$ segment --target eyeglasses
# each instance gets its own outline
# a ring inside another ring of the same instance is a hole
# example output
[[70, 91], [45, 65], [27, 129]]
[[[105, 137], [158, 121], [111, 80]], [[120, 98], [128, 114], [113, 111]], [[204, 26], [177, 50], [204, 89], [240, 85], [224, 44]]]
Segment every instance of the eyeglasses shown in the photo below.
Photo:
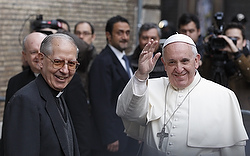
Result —
[[69, 61], [66, 63], [65, 60], [55, 59], [53, 60], [43, 53], [53, 64], [53, 68], [58, 69], [62, 68], [65, 64], [66, 64], [68, 65], [68, 69], [71, 70], [76, 70], [79, 66], [81, 64], [76, 61]]
[[92, 33], [87, 31], [80, 32], [78, 31], [77, 30], [76, 35], [80, 35], [78, 36], [82, 35], [85, 36], [92, 35]]

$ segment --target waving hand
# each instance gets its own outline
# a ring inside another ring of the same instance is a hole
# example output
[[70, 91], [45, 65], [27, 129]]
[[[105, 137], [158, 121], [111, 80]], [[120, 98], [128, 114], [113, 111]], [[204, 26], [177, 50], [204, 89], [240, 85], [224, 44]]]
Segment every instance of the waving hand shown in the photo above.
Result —
[[154, 51], [157, 46], [158, 41], [151, 40], [144, 48], [140, 55], [138, 62], [138, 69], [135, 74], [136, 77], [142, 80], [143, 80], [147, 79], [149, 74], [154, 68], [157, 61], [161, 54], [159, 51], [157, 54], [153, 55]]

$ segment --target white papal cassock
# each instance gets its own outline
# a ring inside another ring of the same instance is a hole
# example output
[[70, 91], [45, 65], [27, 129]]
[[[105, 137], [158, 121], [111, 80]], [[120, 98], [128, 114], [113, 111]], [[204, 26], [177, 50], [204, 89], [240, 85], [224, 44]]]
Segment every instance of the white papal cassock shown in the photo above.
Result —
[[[130, 136], [139, 140], [143, 140], [144, 144], [143, 149], [143, 156], [164, 156], [166, 155], [177, 156], [245, 156], [245, 145], [248, 138], [243, 123], [240, 108], [235, 94], [230, 90], [220, 85], [202, 78], [197, 71], [193, 82], [186, 88], [182, 90], [175, 89], [169, 84], [169, 80], [165, 77], [140, 81], [133, 76], [118, 99], [117, 110], [117, 114], [122, 117], [125, 128], [125, 132]], [[163, 143], [161, 148], [158, 147], [160, 138], [156, 136], [163, 128], [164, 123], [167, 123], [165, 132], [169, 135], [163, 139]]]

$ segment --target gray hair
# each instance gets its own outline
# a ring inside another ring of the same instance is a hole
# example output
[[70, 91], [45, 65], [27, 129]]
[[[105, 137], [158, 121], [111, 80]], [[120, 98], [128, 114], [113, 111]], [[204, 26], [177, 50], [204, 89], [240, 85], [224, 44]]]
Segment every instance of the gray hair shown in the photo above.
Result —
[[142, 32], [147, 31], [154, 28], [157, 29], [158, 35], [161, 39], [161, 34], [162, 36], [161, 31], [158, 25], [154, 23], [145, 23], [140, 27], [139, 34], [139, 38], [141, 36]]
[[49, 35], [42, 41], [40, 49], [40, 52], [45, 54], [46, 55], [51, 55], [53, 51], [52, 46], [53, 40], [58, 38], [62, 38], [68, 40], [72, 45], [76, 47], [77, 51], [77, 57], [78, 55], [79, 49], [77, 47], [74, 40], [73, 39], [73, 38], [65, 34], [59, 33], [55, 33], [57, 34], [53, 34]]

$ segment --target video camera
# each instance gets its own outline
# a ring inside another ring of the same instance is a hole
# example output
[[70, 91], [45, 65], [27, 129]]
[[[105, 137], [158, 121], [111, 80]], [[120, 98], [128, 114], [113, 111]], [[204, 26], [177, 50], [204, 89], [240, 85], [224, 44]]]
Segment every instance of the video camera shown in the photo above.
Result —
[[48, 31], [44, 31], [43, 29], [48, 28], [58, 30], [58, 29], [62, 29], [62, 23], [56, 20], [43, 20], [43, 15], [36, 15], [36, 20], [32, 21], [30, 26], [31, 28], [31, 30], [39, 32], [42, 32], [47, 34], [51, 34], [53, 32]]
[[[223, 23], [224, 13], [222, 12], [219, 12], [215, 13], [214, 17], [216, 24], [216, 26], [213, 25], [211, 29], [209, 30], [209, 34], [211, 34], [211, 37], [209, 39], [208, 45], [210, 49], [209, 51], [213, 51], [211, 52], [218, 51], [220, 49], [226, 48], [224, 47], [228, 45], [228, 43], [223, 39], [225, 38], [219, 38], [218, 35], [221, 35], [223, 32], [224, 21]], [[236, 46], [237, 40], [236, 38], [230, 38], [234, 43]]]
[[[220, 50], [224, 48], [228, 45], [228, 42], [223, 38], [218, 37], [218, 35], [221, 35], [225, 31], [223, 26], [224, 26], [223, 18], [224, 16], [223, 12], [216, 12], [214, 16], [215, 22], [212, 27], [208, 31], [208, 42], [206, 42], [205, 47], [206, 53], [206, 57], [210, 59], [211, 61], [211, 71], [209, 71], [211, 76], [211, 80], [222, 85], [226, 86], [228, 85], [228, 81], [227, 74], [230, 69], [228, 69], [228, 63], [229, 61], [228, 56], [226, 51]], [[236, 38], [230, 38], [234, 43], [236, 46], [237, 40]]]

